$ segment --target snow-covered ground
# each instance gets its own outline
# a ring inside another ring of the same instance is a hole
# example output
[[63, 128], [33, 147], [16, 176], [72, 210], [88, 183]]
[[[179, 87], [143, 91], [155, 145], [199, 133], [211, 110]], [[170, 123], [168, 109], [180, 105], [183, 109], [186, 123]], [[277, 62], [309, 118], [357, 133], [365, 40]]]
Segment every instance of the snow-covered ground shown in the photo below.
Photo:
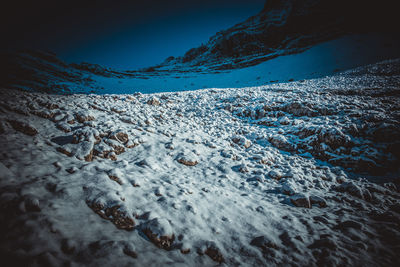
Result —
[[123, 95], [53, 95], [7, 90], [1, 90], [0, 115], [0, 175], [0, 241], [1, 256], [21, 265], [80, 266], [207, 266], [217, 265], [236, 266], [274, 265], [331, 266], [339, 265], [394, 266], [399, 264], [400, 242], [399, 164], [400, 138], [400, 60], [392, 60], [324, 78], [244, 88], [212, 89], [182, 92]]

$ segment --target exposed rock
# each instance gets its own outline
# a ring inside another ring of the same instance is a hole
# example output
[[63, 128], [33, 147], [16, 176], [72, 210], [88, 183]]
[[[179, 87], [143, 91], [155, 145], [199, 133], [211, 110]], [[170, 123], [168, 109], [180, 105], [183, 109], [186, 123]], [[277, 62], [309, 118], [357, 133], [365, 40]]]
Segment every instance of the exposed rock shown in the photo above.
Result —
[[290, 196], [295, 194], [296, 193], [292, 185], [288, 183], [286, 183], [282, 185], [281, 190], [282, 193]]
[[116, 176], [110, 175], [108, 175], [110, 179], [116, 182], [121, 185], [123, 184], [121, 180]]
[[238, 137], [234, 137], [232, 138], [232, 142], [233, 142], [238, 145], [247, 149], [248, 148], [251, 146], [251, 141], [245, 138], [246, 137], [239, 136]]
[[126, 110], [114, 107], [113, 108], [112, 106], [111, 111], [119, 114], [126, 112]]
[[300, 207], [311, 208], [311, 205], [309, 197], [303, 194], [299, 193], [296, 194], [290, 197], [290, 200], [293, 205], [297, 207]]
[[26, 135], [33, 136], [39, 133], [38, 132], [33, 126], [32, 126], [26, 123], [20, 121], [14, 120], [7, 120], [8, 123], [12, 126], [14, 130], [18, 131]]
[[269, 177], [276, 180], [281, 180], [279, 179], [283, 178], [283, 174], [278, 170], [271, 170], [268, 174]]
[[106, 139], [104, 140], [106, 144], [113, 148], [113, 152], [117, 155], [118, 155], [125, 152], [125, 147], [119, 142], [115, 140], [110, 139]]
[[238, 171], [242, 173], [248, 173], [249, 171], [248, 166], [246, 164], [242, 164], [238, 166]]
[[118, 205], [110, 207], [105, 207], [102, 203], [94, 202], [90, 202], [92, 203], [87, 203], [90, 208], [100, 216], [104, 219], [109, 220], [114, 223], [117, 228], [129, 231], [133, 230], [135, 223], [133, 219], [128, 215], [126, 211], [121, 209], [121, 206]]
[[65, 170], [69, 173], [72, 174], [78, 171], [79, 169], [77, 167], [73, 166], [74, 167], [71, 167]]
[[64, 122], [59, 122], [61, 123], [57, 123], [56, 126], [59, 129], [66, 133], [71, 132], [71, 128], [68, 123]]
[[274, 146], [279, 149], [290, 152], [294, 151], [296, 149], [295, 145], [289, 142], [285, 136], [281, 135], [274, 135], [269, 138], [269, 142]]
[[279, 120], [279, 123], [282, 125], [289, 125], [290, 123], [290, 121], [286, 116], [284, 117], [283, 118]]
[[109, 135], [109, 139], [110, 138], [124, 144], [128, 142], [129, 141], [129, 137], [127, 133], [124, 132], [119, 130], [119, 131], [114, 132]]
[[269, 248], [278, 249], [278, 245], [265, 236], [261, 236], [254, 238], [250, 243], [250, 245], [258, 247], [264, 251], [267, 251]]
[[225, 260], [222, 254], [218, 248], [215, 244], [214, 242], [209, 242], [205, 251], [204, 250], [204, 254], [205, 254], [210, 257], [213, 261], [220, 263], [224, 262]]
[[97, 130], [90, 127], [85, 127], [78, 129], [73, 132], [73, 139], [72, 143], [77, 144], [81, 142], [88, 141], [97, 144], [101, 141], [100, 137], [100, 133]]
[[47, 110], [33, 110], [35, 111], [31, 111], [31, 113], [39, 117], [47, 119], [52, 119], [55, 115], [55, 114]]
[[116, 168], [112, 169], [112, 170], [108, 172], [108, 177], [112, 180], [116, 182], [121, 185], [124, 184], [121, 177], [123, 177], [123, 173], [117, 168]]
[[77, 146], [74, 154], [78, 159], [87, 161], [89, 162], [93, 160], [94, 148], [94, 142], [92, 141], [82, 141], [84, 142], [80, 142]]
[[150, 98], [147, 102], [147, 104], [155, 106], [159, 106], [160, 105], [160, 101], [157, 99], [159, 98], [157, 98], [153, 96], [153, 97]]
[[124, 254], [125, 254], [131, 257], [136, 259], [138, 257], [137, 253], [133, 250], [125, 247], [123, 250]]
[[182, 153], [178, 156], [177, 161], [180, 163], [187, 166], [194, 166], [198, 164], [198, 160], [197, 156], [193, 153], [189, 153], [185, 154]]
[[64, 147], [60, 147], [62, 146], [58, 147], [57, 147], [56, 151], [57, 149], [57, 151], [70, 157], [72, 157], [74, 154], [72, 151]]
[[303, 116], [314, 117], [318, 115], [318, 112], [314, 110], [299, 102], [292, 102], [282, 107], [282, 111], [283, 110], [296, 116]]
[[41, 211], [39, 199], [32, 195], [25, 195], [24, 197], [23, 195], [24, 203], [24, 207], [26, 211], [33, 212], [37, 212]]
[[170, 250], [173, 242], [175, 238], [171, 227], [169, 222], [165, 219], [156, 218], [147, 222], [143, 227], [143, 231], [146, 235], [157, 247], [162, 248], [166, 250]]
[[312, 205], [316, 204], [320, 206], [322, 208], [326, 207], [327, 205], [326, 201], [321, 197], [315, 196], [310, 196], [310, 202]]
[[83, 123], [87, 121], [92, 121], [96, 118], [89, 113], [79, 112], [75, 115], [76, 120], [80, 123]]
[[359, 198], [363, 198], [363, 192], [361, 188], [353, 183], [354, 182], [345, 182], [340, 185], [333, 188], [340, 192], [346, 192], [350, 194]]

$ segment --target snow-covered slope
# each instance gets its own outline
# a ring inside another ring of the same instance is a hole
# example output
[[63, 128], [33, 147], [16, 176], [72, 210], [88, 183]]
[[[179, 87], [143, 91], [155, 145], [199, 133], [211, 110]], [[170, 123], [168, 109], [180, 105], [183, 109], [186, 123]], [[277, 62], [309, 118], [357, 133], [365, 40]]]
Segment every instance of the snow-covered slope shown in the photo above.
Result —
[[336, 73], [346, 69], [373, 63], [387, 59], [400, 57], [400, 38], [391, 34], [369, 34], [349, 35], [333, 40], [318, 44], [301, 53], [291, 55], [281, 56], [250, 67], [221, 71], [217, 73], [208, 69], [205, 65], [202, 71], [191, 71], [183, 66], [178, 69], [170, 66], [166, 66], [156, 71], [119, 71], [91, 64], [67, 64], [50, 53], [28, 52], [4, 56], [0, 63], [0, 86], [3, 87], [63, 94], [78, 93], [95, 93], [99, 94], [116, 93], [132, 93], [136, 92], [149, 93], [191, 90], [214, 87], [224, 88], [258, 86], [273, 83], [322, 77]]
[[208, 266], [213, 265], [238, 266], [272, 265], [334, 266], [338, 265], [395, 266], [399, 264], [400, 224], [399, 162], [400, 110], [400, 60], [391, 60], [325, 78], [247, 88], [209, 89], [194, 91], [151, 94], [115, 95], [55, 95], [9, 90], [1, 90], [0, 117], [0, 175], [0, 248], [2, 259], [11, 260], [12, 265], [89, 266]]

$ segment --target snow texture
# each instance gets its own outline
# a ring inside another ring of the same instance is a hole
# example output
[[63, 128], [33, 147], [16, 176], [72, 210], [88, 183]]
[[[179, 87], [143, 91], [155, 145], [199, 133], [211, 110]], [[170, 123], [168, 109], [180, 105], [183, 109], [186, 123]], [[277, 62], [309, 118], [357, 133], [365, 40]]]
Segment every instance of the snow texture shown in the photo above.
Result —
[[399, 166], [400, 150], [400, 60], [390, 60], [325, 78], [244, 88], [212, 89], [182, 92], [124, 95], [54, 95], [8, 90], [1, 90], [0, 109], [0, 171], [1, 255], [16, 265], [85, 266], [211, 266], [257, 266], [293, 265], [312, 266], [395, 266], [399, 264], [400, 222]]

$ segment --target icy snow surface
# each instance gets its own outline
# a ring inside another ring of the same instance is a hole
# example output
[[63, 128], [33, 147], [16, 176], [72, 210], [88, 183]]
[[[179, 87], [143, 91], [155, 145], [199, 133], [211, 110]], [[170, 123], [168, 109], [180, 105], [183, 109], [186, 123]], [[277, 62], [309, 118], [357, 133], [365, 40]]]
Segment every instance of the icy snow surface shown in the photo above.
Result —
[[122, 95], [75, 95], [65, 96], [2, 90], [0, 106], [0, 169], [1, 255], [10, 259], [16, 264], [30, 263], [55, 266], [182, 266], [329, 265], [361, 265], [378, 266], [399, 264], [400, 228], [399, 178], [400, 124], [400, 60], [392, 60], [325, 78], [247, 88], [211, 89], [170, 93]]

